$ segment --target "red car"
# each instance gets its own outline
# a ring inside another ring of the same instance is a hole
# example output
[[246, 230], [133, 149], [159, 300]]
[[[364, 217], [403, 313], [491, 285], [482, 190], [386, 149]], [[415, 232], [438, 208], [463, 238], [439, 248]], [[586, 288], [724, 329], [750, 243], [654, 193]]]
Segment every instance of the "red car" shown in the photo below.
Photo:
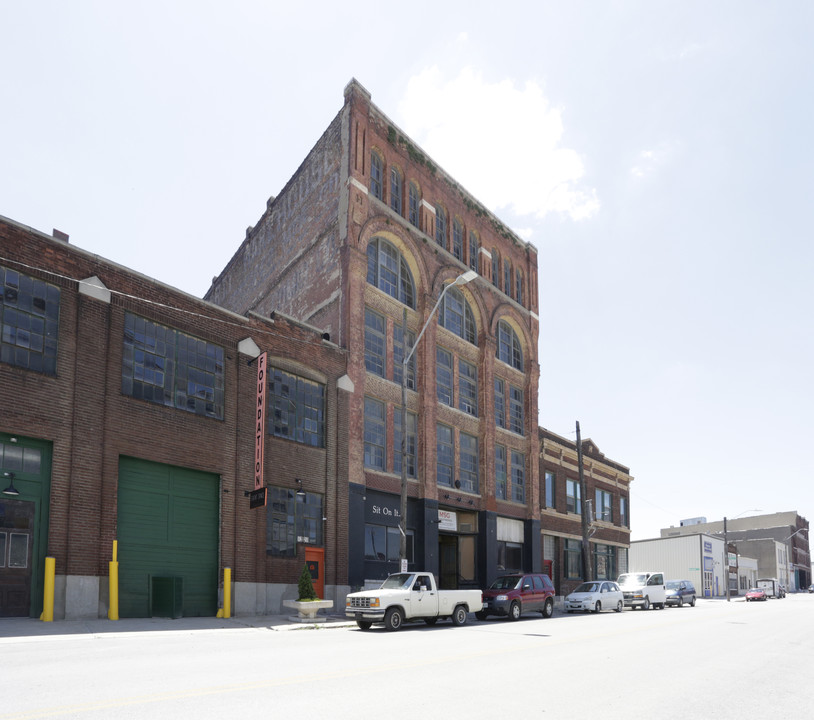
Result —
[[488, 589], [482, 591], [483, 610], [475, 614], [479, 620], [485, 620], [488, 615], [507, 616], [512, 620], [518, 620], [523, 612], [541, 612], [543, 619], [553, 616], [555, 589], [548, 576], [543, 574], [524, 574], [519, 573], [505, 575], [497, 578]]
[[765, 592], [762, 588], [752, 588], [746, 593], [745, 598], [747, 602], [754, 601], [767, 601], [767, 596]]

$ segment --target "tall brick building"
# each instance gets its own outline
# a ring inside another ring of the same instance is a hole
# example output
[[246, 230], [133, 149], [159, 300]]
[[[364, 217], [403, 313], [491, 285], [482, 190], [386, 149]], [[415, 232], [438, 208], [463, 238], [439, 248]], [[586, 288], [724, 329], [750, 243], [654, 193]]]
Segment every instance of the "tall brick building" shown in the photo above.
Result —
[[[348, 578], [352, 588], [382, 578], [398, 568], [400, 475], [402, 359], [420, 336], [407, 372], [407, 472], [409, 480], [406, 526], [410, 567], [435, 571], [442, 587], [483, 587], [502, 569], [538, 570], [541, 559], [537, 406], [539, 371], [538, 360], [537, 255], [428, 156], [372, 103], [369, 93], [354, 80], [348, 84], [341, 110], [278, 196], [270, 198], [267, 208], [205, 297], [240, 314], [250, 311], [265, 317], [276, 310], [325, 330], [348, 355], [348, 375], [354, 386], [348, 404], [347, 480], [349, 491]], [[443, 292], [445, 287], [471, 269], [478, 278]], [[437, 314], [432, 310], [444, 292]], [[406, 311], [406, 337], [401, 325]]]
[[[42, 610], [45, 557], [55, 558], [55, 618], [105, 617], [108, 609], [108, 569], [115, 540], [118, 544], [120, 617], [141, 617], [159, 614], [214, 615], [223, 591], [223, 568], [232, 569], [234, 613], [280, 613], [282, 599], [296, 599], [298, 578], [306, 561], [313, 567], [324, 596], [341, 603], [347, 590], [347, 506], [346, 461], [348, 398], [346, 355], [321, 331], [283, 316], [236, 315], [52, 237], [0, 217], [0, 616], [38, 616]], [[259, 384], [269, 396], [262, 484], [268, 487], [269, 505], [251, 510], [246, 493], [254, 488]], [[267, 383], [258, 383], [258, 353], [265, 352]]]

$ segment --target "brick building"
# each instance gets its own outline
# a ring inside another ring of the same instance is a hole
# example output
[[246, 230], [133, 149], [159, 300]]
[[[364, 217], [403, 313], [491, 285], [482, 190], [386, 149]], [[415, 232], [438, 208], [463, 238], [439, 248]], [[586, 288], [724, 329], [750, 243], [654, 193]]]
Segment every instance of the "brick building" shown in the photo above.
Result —
[[[341, 110], [278, 196], [273, 197], [225, 269], [214, 281], [205, 299], [241, 314], [251, 310], [264, 317], [277, 310], [327, 331], [348, 354], [348, 375], [355, 389], [348, 401], [349, 583], [353, 588], [381, 578], [398, 568], [401, 455], [402, 359], [417, 342], [407, 370], [407, 529], [409, 566], [436, 572], [442, 587], [483, 587], [502, 569], [540, 569], [541, 547], [537, 421], [538, 365], [537, 254], [428, 157], [372, 103], [369, 93], [354, 80], [346, 87]], [[477, 279], [451, 288], [449, 284], [472, 269]]]
[[[43, 602], [43, 568], [46, 555], [56, 558], [55, 617], [73, 618], [106, 616], [108, 607], [108, 565], [117, 540], [121, 617], [157, 615], [158, 589], [168, 577], [179, 594], [170, 611], [191, 615], [214, 615], [221, 599], [223, 568], [232, 568], [234, 613], [279, 613], [282, 599], [296, 597], [296, 583], [306, 559], [315, 570], [325, 596], [340, 601], [347, 591], [348, 503], [346, 478], [349, 382], [346, 373], [346, 354], [322, 331], [280, 315], [238, 315], [174, 289], [54, 238], [0, 217], [0, 498], [0, 615], [40, 616]], [[259, 353], [266, 352], [268, 411], [263, 482], [270, 497], [266, 508], [250, 509], [245, 492], [254, 489]]]
[[585, 498], [580, 487], [578, 453], [576, 443], [540, 427], [540, 498], [543, 541], [543, 566], [549, 573], [559, 594], [567, 595], [584, 579], [582, 567], [582, 518], [583, 502], [588, 502], [590, 525], [590, 552], [593, 579], [614, 579], [627, 570], [630, 541], [630, 517], [629, 488], [633, 479], [628, 468], [606, 457], [591, 439], [582, 440], [583, 472], [585, 483]]

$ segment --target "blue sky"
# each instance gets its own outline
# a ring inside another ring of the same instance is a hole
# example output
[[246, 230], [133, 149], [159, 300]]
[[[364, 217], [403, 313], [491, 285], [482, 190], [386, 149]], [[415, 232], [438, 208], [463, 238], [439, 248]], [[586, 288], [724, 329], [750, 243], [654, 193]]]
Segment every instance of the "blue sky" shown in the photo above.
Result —
[[268, 197], [279, 192], [342, 106], [342, 89], [353, 76], [365, 86], [378, 106], [440, 165], [539, 251], [540, 322], [540, 424], [573, 440], [575, 422], [609, 457], [629, 466], [635, 479], [631, 492], [632, 538], [643, 539], [684, 518], [795, 510], [812, 520], [814, 493], [808, 463], [814, 366], [812, 212], [814, 152], [814, 6], [809, 2], [504, 2], [416, 2], [396, 8], [377, 3], [161, 2], [0, 2], [0, 109], [0, 214], [46, 232], [59, 228], [77, 245], [200, 297], [262, 213]]

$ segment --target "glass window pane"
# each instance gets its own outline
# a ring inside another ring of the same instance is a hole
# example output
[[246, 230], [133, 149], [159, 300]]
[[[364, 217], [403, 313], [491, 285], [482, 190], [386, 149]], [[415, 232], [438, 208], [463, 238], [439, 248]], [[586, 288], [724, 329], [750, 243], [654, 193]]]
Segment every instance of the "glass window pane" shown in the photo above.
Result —
[[29, 536], [26, 534], [10, 532], [9, 551], [9, 555], [8, 568], [26, 568], [28, 565], [28, 552]]

